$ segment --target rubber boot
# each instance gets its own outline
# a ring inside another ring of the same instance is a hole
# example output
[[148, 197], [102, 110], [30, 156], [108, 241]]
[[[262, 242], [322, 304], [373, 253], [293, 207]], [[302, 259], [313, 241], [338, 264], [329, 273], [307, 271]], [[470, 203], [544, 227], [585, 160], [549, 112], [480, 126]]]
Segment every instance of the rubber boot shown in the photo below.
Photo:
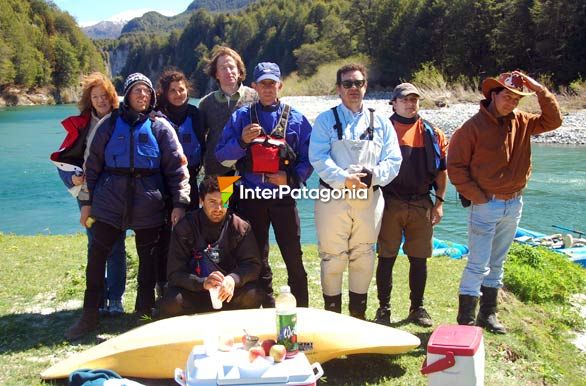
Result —
[[152, 317], [152, 310], [155, 304], [154, 289], [155, 288], [149, 289], [138, 287], [136, 296], [135, 307], [135, 315], [139, 318], [148, 317]]
[[480, 305], [478, 314], [476, 320], [476, 325], [494, 333], [501, 334], [505, 334], [507, 329], [498, 321], [496, 316], [497, 304], [498, 288], [495, 288], [482, 286], [481, 289], [482, 295], [480, 298]]
[[392, 274], [394, 264], [396, 260], [396, 257], [388, 257], [378, 256], [378, 263], [376, 273], [377, 295], [379, 303], [379, 307], [376, 312], [374, 322], [380, 324], [389, 326], [391, 322], [391, 312], [390, 301], [392, 289]]
[[355, 293], [350, 291], [349, 294], [349, 311], [351, 316], [365, 321], [365, 314], [367, 306], [367, 299], [368, 293], [362, 294]]
[[338, 313], [341, 313], [342, 298], [342, 294], [332, 296], [328, 296], [324, 294], [323, 296], [324, 300], [324, 309], [330, 311]]
[[475, 320], [476, 308], [478, 301], [478, 297], [467, 295], [459, 295], [459, 306], [457, 318], [458, 325], [475, 325]]
[[99, 320], [99, 309], [83, 309], [82, 316], [66, 331], [64, 335], [67, 340], [72, 341], [79, 339], [91, 332], [97, 329]]

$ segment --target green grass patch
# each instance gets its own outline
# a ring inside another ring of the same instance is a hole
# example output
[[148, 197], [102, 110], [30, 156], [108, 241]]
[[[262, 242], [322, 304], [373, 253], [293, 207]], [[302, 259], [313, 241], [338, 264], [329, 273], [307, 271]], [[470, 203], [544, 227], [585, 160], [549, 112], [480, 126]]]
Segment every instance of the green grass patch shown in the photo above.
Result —
[[[37, 377], [40, 372], [56, 362], [143, 323], [129, 314], [119, 318], [103, 318], [98, 332], [87, 337], [75, 345], [68, 344], [62, 336], [65, 329], [79, 317], [84, 287], [86, 236], [82, 234], [66, 236], [17, 236], [0, 234], [0, 365], [0, 385], [48, 385]], [[586, 355], [570, 343], [571, 330], [583, 325], [583, 320], [565, 299], [542, 302], [523, 302], [512, 292], [519, 290], [508, 283], [510, 290], [503, 292], [499, 317], [509, 330], [509, 334], [502, 336], [485, 333], [486, 365], [485, 385], [586, 385]], [[422, 341], [421, 347], [402, 355], [359, 355], [333, 360], [324, 364], [325, 375], [319, 385], [427, 385], [427, 379], [418, 372], [426, 354], [425, 346], [434, 328], [423, 328], [406, 323], [409, 305], [408, 272], [408, 260], [401, 256], [395, 265], [392, 310], [394, 326], [416, 334]], [[442, 256], [429, 260], [429, 276], [426, 294], [426, 307], [436, 324], [455, 323], [459, 279], [466, 260], [453, 260]], [[311, 307], [323, 308], [319, 275], [320, 267], [316, 245], [304, 245], [304, 263], [308, 274]], [[128, 284], [123, 303], [128, 313], [133, 310], [136, 287], [136, 256], [133, 237], [128, 237], [127, 244], [129, 267]], [[286, 283], [285, 267], [277, 248], [272, 247], [270, 257], [275, 277], [274, 288]], [[376, 309], [376, 287], [374, 280], [370, 287], [367, 317], [373, 319]], [[172, 385], [173, 381], [141, 380], [147, 385]], [[344, 293], [343, 313], [347, 313], [347, 293]], [[527, 278], [518, 288], [534, 285]], [[517, 264], [511, 256], [507, 269]], [[515, 246], [511, 252], [519, 254]]]
[[571, 262], [566, 255], [552, 251], [544, 247], [535, 247], [514, 243], [509, 252], [509, 258], [505, 267], [505, 285], [523, 301], [539, 303], [552, 302], [567, 304], [571, 295], [582, 293], [586, 284], [586, 271], [578, 265]]

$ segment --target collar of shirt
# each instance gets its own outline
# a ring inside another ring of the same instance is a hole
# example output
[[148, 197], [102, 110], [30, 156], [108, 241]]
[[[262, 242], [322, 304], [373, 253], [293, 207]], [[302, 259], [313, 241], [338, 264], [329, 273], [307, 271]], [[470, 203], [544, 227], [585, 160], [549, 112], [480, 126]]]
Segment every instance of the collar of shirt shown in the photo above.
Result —
[[243, 93], [243, 87], [244, 87], [242, 83], [240, 83], [240, 85], [238, 89], [232, 96], [225, 94], [221, 88], [214, 92], [214, 96], [218, 102], [227, 103], [225, 102], [232, 101], [238, 101]]

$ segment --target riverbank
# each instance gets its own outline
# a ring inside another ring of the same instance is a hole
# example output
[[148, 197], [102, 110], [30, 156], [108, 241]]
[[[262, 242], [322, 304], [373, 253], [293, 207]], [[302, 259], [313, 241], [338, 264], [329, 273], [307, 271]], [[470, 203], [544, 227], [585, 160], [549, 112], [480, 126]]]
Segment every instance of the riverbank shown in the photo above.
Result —
[[[62, 336], [65, 329], [79, 317], [85, 282], [84, 277], [87, 237], [83, 234], [60, 236], [14, 236], [0, 233], [0, 280], [3, 284], [0, 288], [0, 351], [0, 384], [9, 386], [20, 385], [50, 385], [39, 380], [39, 372], [60, 360], [94, 346], [104, 340], [125, 332], [143, 323], [132, 316], [136, 288], [136, 276], [138, 264], [133, 237], [127, 237], [128, 267], [127, 291], [123, 300], [127, 314], [119, 318], [103, 318], [98, 331], [73, 345], [66, 342]], [[564, 301], [539, 304], [531, 301], [521, 301], [513, 289], [502, 292], [499, 317], [508, 328], [508, 335], [483, 334], [486, 353], [484, 382], [488, 385], [583, 385], [586, 378], [586, 353], [579, 351], [570, 341], [572, 337], [571, 331], [583, 327], [576, 310], [567, 306]], [[418, 372], [425, 358], [427, 342], [434, 328], [419, 327], [406, 322], [409, 300], [408, 259], [400, 257], [395, 266], [392, 305], [394, 326], [416, 335], [423, 341], [420, 347], [404, 355], [353, 355], [323, 363], [327, 385], [427, 385], [427, 379]], [[426, 294], [426, 306], [433, 319], [435, 328], [441, 324], [453, 324], [457, 310], [457, 291], [460, 274], [466, 261], [434, 256], [428, 264], [429, 273]], [[310, 305], [316, 308], [323, 308], [319, 275], [320, 262], [315, 245], [305, 244], [303, 248], [305, 268], [308, 274]], [[284, 264], [277, 248], [273, 245], [270, 256], [275, 289], [287, 281]], [[372, 319], [377, 308], [376, 287], [373, 281], [370, 286], [367, 318]], [[554, 291], [558, 286], [559, 275], [551, 275], [542, 291]], [[525, 274], [525, 288], [533, 288], [540, 284], [533, 281], [534, 275]], [[169, 385], [172, 381], [143, 380], [146, 385]], [[347, 295], [344, 294], [343, 312], [347, 314]]]
[[[533, 138], [533, 142], [538, 143], [573, 145], [586, 145], [586, 108], [564, 114], [562, 127], [554, 131]], [[442, 129], [448, 137], [465, 121], [478, 112], [478, 104], [468, 103], [460, 103], [432, 109], [424, 109], [420, 110], [420, 115]], [[309, 96], [289, 96], [282, 99], [305, 114], [309, 120], [313, 121], [318, 114], [340, 103], [339, 97], [333, 96], [325, 96], [321, 97]], [[385, 116], [393, 115], [392, 108], [389, 104], [389, 97], [377, 93], [376, 98], [366, 98], [365, 106], [374, 108], [379, 113]]]
[[53, 87], [41, 87], [28, 89], [16, 86], [6, 86], [1, 88], [0, 89], [0, 107], [21, 106], [49, 105], [75, 103], [79, 98], [79, 87], [71, 87], [63, 89], [57, 89]]
[[[572, 145], [586, 145], [586, 109], [583, 109], [564, 113], [564, 119], [562, 127], [552, 132], [543, 134], [532, 139], [536, 143]], [[442, 129], [448, 137], [466, 120], [475, 114], [478, 110], [478, 103], [456, 103], [444, 107], [432, 108], [425, 108], [420, 111], [422, 116]], [[64, 90], [58, 95], [52, 95], [49, 89], [32, 90], [28, 92], [14, 87], [3, 89], [0, 95], [0, 108], [15, 105], [34, 105], [55, 104], [57, 99], [64, 101], [74, 101], [75, 90]], [[308, 119], [313, 122], [318, 114], [340, 103], [338, 96], [286, 96], [281, 99], [305, 114]], [[377, 92], [367, 97], [365, 104], [369, 107], [375, 108], [377, 112], [385, 116], [390, 116], [392, 112], [387, 93]], [[529, 111], [538, 111], [534, 105], [535, 101], [527, 99], [526, 106], [522, 104], [520, 108], [525, 108]]]

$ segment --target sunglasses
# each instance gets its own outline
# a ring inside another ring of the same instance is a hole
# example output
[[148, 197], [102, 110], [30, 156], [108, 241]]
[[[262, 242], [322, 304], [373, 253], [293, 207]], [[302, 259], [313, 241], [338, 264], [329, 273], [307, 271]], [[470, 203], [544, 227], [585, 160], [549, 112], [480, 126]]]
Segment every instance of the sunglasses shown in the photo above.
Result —
[[343, 88], [348, 89], [352, 88], [354, 86], [357, 88], [361, 88], [365, 85], [366, 81], [363, 79], [359, 80], [353, 80], [355, 81], [349, 80], [345, 80], [341, 81], [341, 84]]

